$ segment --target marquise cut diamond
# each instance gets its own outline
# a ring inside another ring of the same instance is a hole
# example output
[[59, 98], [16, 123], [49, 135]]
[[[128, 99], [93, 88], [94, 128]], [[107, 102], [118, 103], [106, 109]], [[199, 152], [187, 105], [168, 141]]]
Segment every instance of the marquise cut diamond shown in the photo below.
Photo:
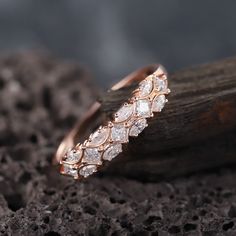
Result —
[[134, 105], [132, 104], [124, 104], [117, 112], [115, 115], [115, 122], [122, 122], [128, 119], [132, 114], [134, 109]]
[[117, 144], [113, 145], [107, 148], [104, 153], [103, 155], [103, 159], [105, 160], [109, 160], [110, 161], [114, 158], [120, 153], [122, 152], [122, 145], [120, 144]]
[[139, 83], [141, 84], [139, 86], [140, 94], [142, 97], [145, 96], [149, 95], [151, 93], [153, 86], [152, 81], [150, 80], [145, 80]]
[[158, 95], [160, 96], [156, 96], [153, 101], [152, 104], [152, 111], [155, 112], [159, 112], [164, 108], [166, 101], [165, 95]]
[[94, 165], [88, 165], [83, 167], [79, 170], [79, 174], [82, 176], [86, 178], [87, 177], [97, 171], [97, 167]]
[[88, 146], [98, 146], [103, 143], [105, 142], [109, 135], [109, 129], [107, 127], [103, 127], [99, 129], [93, 133], [90, 137], [90, 141], [88, 142]]
[[146, 119], [139, 119], [135, 121], [131, 127], [129, 133], [130, 136], [134, 136], [135, 137], [139, 135], [147, 126], [147, 122]]

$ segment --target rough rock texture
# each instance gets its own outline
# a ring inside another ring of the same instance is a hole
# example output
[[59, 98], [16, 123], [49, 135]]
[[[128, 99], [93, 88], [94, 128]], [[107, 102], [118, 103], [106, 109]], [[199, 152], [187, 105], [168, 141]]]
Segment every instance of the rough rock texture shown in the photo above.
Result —
[[198, 175], [154, 183], [143, 183], [119, 177], [105, 176], [101, 177], [95, 176], [82, 183], [78, 183], [70, 179], [59, 175], [51, 165], [51, 158], [60, 139], [87, 107], [95, 98], [96, 94], [89, 81], [88, 76], [78, 65], [61, 62], [49, 56], [27, 53], [1, 59], [0, 64], [0, 192], [0, 235], [43, 235], [47, 236], [70, 235], [194, 235], [214, 236], [219, 235], [236, 235], [236, 168], [233, 167], [209, 173], [199, 173]]

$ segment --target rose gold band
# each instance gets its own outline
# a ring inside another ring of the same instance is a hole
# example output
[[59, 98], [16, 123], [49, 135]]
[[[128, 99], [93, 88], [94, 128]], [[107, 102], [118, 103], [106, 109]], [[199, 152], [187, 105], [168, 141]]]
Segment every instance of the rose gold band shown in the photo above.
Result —
[[[120, 81], [111, 88], [111, 90], [118, 90], [131, 84], [135, 81], [140, 82], [138, 89], [134, 90], [132, 96], [129, 101], [122, 105], [120, 109], [114, 114], [113, 120], [107, 122], [96, 131], [89, 136], [88, 132], [90, 130], [89, 127], [93, 126], [93, 128], [98, 127], [99, 124], [103, 119], [100, 108], [101, 104], [96, 102], [75, 126], [67, 136], [62, 141], [58, 148], [53, 161], [54, 165], [60, 163], [61, 167], [60, 173], [71, 176], [76, 179], [80, 179], [88, 176], [97, 171], [104, 161], [110, 161], [122, 151], [122, 144], [127, 143], [129, 136], [137, 136], [147, 125], [146, 119], [153, 116], [153, 112], [160, 112], [167, 101], [165, 95], [169, 93], [166, 70], [161, 66], [157, 64], [148, 66], [134, 72]], [[83, 140], [88, 136], [90, 137], [82, 143]]]

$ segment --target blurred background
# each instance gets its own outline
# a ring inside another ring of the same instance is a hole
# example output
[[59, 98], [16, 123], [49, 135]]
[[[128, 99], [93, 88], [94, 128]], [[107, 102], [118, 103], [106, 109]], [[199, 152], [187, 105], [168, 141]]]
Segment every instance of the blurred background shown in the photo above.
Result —
[[207, 62], [234, 55], [236, 54], [236, 30], [235, 26], [236, 20], [236, 0], [221, 1], [157, 0], [121, 0], [117, 1], [105, 0], [7, 0], [0, 0], [0, 27], [1, 31], [0, 44], [0, 53], [3, 54], [20, 50], [35, 48], [47, 49], [55, 55], [62, 58], [76, 60], [91, 70], [97, 82], [104, 87], [108, 87], [115, 81], [137, 68], [153, 62], [161, 62], [170, 72], [188, 66]]

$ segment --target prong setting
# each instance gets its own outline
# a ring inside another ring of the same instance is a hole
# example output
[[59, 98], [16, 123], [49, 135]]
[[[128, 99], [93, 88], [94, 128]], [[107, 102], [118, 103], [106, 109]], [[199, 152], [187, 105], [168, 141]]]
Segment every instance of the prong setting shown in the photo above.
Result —
[[129, 136], [136, 137], [148, 126], [147, 119], [153, 117], [155, 112], [160, 112], [168, 101], [169, 100], [165, 97], [171, 92], [168, 86], [167, 76], [163, 67], [159, 66], [157, 70], [145, 78], [138, 84], [138, 88], [132, 92], [132, 97], [120, 107], [118, 111], [113, 114], [113, 119], [107, 122], [107, 125], [101, 126], [94, 132], [81, 144], [76, 144], [74, 148], [68, 151], [60, 162], [61, 166], [61, 173], [72, 177], [76, 179], [86, 178], [96, 172], [103, 163], [105, 161], [110, 161], [118, 155], [122, 150], [122, 144], [129, 142]]

